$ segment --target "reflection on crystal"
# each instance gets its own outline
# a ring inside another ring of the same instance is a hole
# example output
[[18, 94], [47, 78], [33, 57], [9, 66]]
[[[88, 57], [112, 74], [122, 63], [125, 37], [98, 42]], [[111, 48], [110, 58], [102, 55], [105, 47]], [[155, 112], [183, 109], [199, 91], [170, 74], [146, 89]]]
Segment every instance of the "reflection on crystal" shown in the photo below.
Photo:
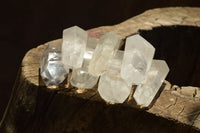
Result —
[[117, 50], [118, 50], [120, 42], [120, 36], [119, 36], [112, 32], [108, 32], [110, 33], [107, 33], [101, 37], [94, 52], [94, 54], [88, 68], [88, 72], [95, 76], [99, 76], [107, 70], [109, 60], [113, 57], [116, 51]]
[[135, 35], [128, 37], [126, 41], [124, 57], [123, 59], [122, 66], [121, 74], [122, 78], [128, 82], [128, 83], [138, 85], [145, 82], [147, 73], [148, 72], [151, 65], [152, 60], [154, 55], [155, 49], [152, 45], [139, 35]]
[[61, 44], [57, 44], [51, 43], [53, 44], [49, 44], [45, 50], [41, 58], [41, 63], [40, 70], [41, 68], [40, 74], [44, 81], [47, 86], [53, 85], [57, 85], [63, 82], [65, 78], [66, 78], [68, 73], [68, 68], [66, 71], [64, 67], [64, 66], [61, 61]]
[[88, 67], [93, 55], [95, 49], [97, 45], [97, 40], [94, 38], [88, 37], [88, 40], [85, 53], [84, 54], [84, 58], [83, 62], [82, 67], [87, 69], [88, 72]]
[[124, 54], [123, 51], [118, 51], [114, 57], [109, 63], [109, 67], [107, 71], [100, 77], [100, 79], [98, 87], [98, 91], [101, 97], [105, 100], [111, 102], [119, 103], [123, 103], [129, 95], [131, 90], [131, 85], [126, 83], [121, 77], [120, 74], [121, 66], [123, 55]]
[[62, 61], [66, 68], [80, 68], [82, 66], [84, 54], [86, 49], [86, 47], [88, 36], [87, 32], [77, 26], [75, 26], [64, 30], [63, 33], [62, 53]]
[[145, 83], [137, 87], [135, 92], [133, 96], [136, 101], [138, 105], [141, 105], [145, 107], [149, 106], [152, 101], [159, 90], [159, 89], [161, 86], [169, 71], [169, 69], [165, 61], [161, 60], [153, 60], [152, 63], [150, 70], [148, 73], [147, 79]]
[[73, 86], [80, 88], [90, 89], [95, 86], [98, 80], [98, 77], [96, 76], [94, 76], [89, 73], [88, 72], [88, 65], [92, 58], [93, 53], [97, 43], [96, 40], [97, 39], [91, 38], [89, 36], [87, 45], [86, 50], [84, 56], [83, 64], [81, 68], [73, 69], [71, 79], [70, 81]]
[[131, 62], [132, 60], [131, 64], [134, 69], [135, 67], [135, 70], [144, 75], [145, 75], [147, 68], [147, 62], [143, 56], [142, 54], [141, 54], [137, 51], [133, 51], [133, 54], [131, 55], [132, 59]]

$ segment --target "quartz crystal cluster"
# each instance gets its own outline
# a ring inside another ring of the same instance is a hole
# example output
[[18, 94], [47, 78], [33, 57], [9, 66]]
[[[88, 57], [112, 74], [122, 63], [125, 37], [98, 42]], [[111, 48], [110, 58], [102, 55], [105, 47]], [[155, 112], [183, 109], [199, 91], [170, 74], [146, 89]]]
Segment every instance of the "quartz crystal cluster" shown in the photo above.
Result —
[[41, 60], [40, 74], [44, 81], [47, 86], [52, 85], [57, 85], [63, 82], [66, 78], [70, 70], [72, 71], [70, 82], [73, 86], [80, 88], [89, 89], [93, 88], [99, 80], [98, 87], [98, 91], [101, 97], [105, 100], [109, 102], [119, 103], [123, 103], [127, 98], [130, 94], [133, 85], [137, 85], [136, 89], [133, 95], [133, 97], [138, 105], [146, 107], [150, 105], [161, 86], [169, 71], [169, 68], [164, 60], [153, 60], [155, 49], [151, 44], [138, 34], [131, 36], [126, 39], [124, 51], [119, 50], [119, 46], [121, 42], [120, 36], [112, 32], [109, 32], [101, 36], [99, 40], [89, 37], [86, 31], [76, 26], [63, 30], [63, 39], [62, 44], [49, 44], [43, 54]]

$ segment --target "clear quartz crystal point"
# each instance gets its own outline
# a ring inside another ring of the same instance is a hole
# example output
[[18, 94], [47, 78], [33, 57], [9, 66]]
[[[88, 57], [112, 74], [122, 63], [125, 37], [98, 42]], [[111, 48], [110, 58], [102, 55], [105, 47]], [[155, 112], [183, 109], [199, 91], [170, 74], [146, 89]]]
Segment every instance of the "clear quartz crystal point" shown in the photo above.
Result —
[[144, 38], [137, 34], [129, 37], [126, 39], [125, 50], [124, 56], [122, 64], [121, 77], [129, 83], [137, 85], [145, 82], [146, 77], [147, 73], [150, 68], [152, 60], [154, 55], [155, 49], [151, 44], [144, 39]]
[[79, 88], [90, 89], [95, 86], [98, 80], [98, 77], [94, 76], [89, 73], [88, 72], [88, 65], [92, 58], [93, 53], [97, 43], [97, 40], [94, 38], [90, 38], [89, 36], [88, 41], [85, 53], [84, 54], [84, 59], [82, 67], [80, 68], [73, 69], [71, 79], [70, 81], [72, 85]]
[[90, 61], [88, 70], [89, 72], [90, 73], [95, 76], [98, 76], [105, 72], [107, 69], [109, 60], [113, 57], [116, 51], [117, 50], [118, 50], [120, 43], [120, 36], [112, 32], [107, 32], [109, 33], [104, 34], [100, 39], [95, 50], [91, 61]]
[[122, 60], [124, 52], [122, 51], [118, 51], [114, 57], [114, 58], [109, 61], [109, 65], [108, 69], [100, 78], [100, 80], [98, 86], [98, 91], [100, 95], [105, 101], [117, 103], [123, 103], [129, 95], [132, 87], [133, 86], [129, 84], [128, 85], [126, 81], [121, 78], [120, 73]]
[[151, 67], [148, 73], [147, 79], [145, 83], [141, 85], [137, 86], [136, 90], [133, 96], [138, 105], [145, 106], [143, 107], [148, 107], [152, 101], [159, 90], [159, 89], [161, 86], [169, 71], [169, 70], [168, 66], [164, 60], [153, 60], [152, 63]]
[[57, 85], [63, 82], [67, 76], [67, 75], [69, 71], [67, 68], [67, 71], [64, 67], [63, 63], [61, 61], [61, 44], [54, 43], [50, 43], [45, 50], [41, 58], [40, 74], [42, 78], [47, 86], [56, 85]]
[[87, 32], [77, 26], [75, 26], [64, 30], [63, 33], [62, 53], [62, 61], [66, 68], [80, 68], [82, 66], [84, 55], [86, 48], [86, 47], [88, 36]]

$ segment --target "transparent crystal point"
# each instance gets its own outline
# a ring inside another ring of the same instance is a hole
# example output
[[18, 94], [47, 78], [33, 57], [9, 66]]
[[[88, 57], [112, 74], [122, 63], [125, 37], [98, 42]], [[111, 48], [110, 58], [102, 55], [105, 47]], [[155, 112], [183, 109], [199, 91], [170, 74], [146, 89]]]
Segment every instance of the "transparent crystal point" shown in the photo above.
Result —
[[154, 56], [155, 48], [148, 42], [142, 37], [139, 35], [135, 35], [131, 36], [126, 39], [125, 50], [124, 56], [122, 64], [121, 77], [129, 83], [133, 84], [138, 85], [145, 82], [146, 77], [147, 73], [150, 68], [153, 57]]
[[41, 58], [40, 70], [40, 74], [42, 78], [47, 86], [53, 85], [57, 85], [63, 82], [67, 76], [67, 75], [69, 71], [68, 69], [65, 69], [63, 63], [61, 61], [61, 44], [53, 43], [52, 43], [48, 45], [43, 54]]
[[137, 87], [135, 92], [133, 96], [138, 105], [141, 105], [145, 107], [148, 107], [153, 100], [155, 96], [159, 90], [161, 86], [169, 71], [169, 70], [168, 66], [164, 60], [153, 60], [152, 63], [151, 67], [148, 73], [146, 82], [145, 83], [138, 86]]
[[66, 68], [80, 68], [82, 66], [84, 55], [86, 48], [86, 47], [88, 36], [87, 32], [77, 26], [75, 26], [64, 30], [63, 33], [62, 53], [62, 61]]
[[80, 68], [73, 69], [72, 74], [70, 81], [73, 86], [80, 88], [90, 89], [94, 87], [96, 84], [98, 80], [98, 77], [96, 76], [91, 75], [88, 71], [88, 65], [91, 60], [94, 50], [97, 44], [97, 43], [96, 39], [92, 38], [91, 39], [89, 36], [88, 41], [85, 53], [84, 54], [84, 58], [82, 67]]
[[98, 86], [98, 91], [101, 97], [105, 100], [109, 102], [119, 103], [123, 103], [129, 95], [131, 90], [132, 85], [128, 84], [126, 81], [121, 78], [120, 74], [121, 66], [123, 55], [123, 51], [118, 51], [114, 57], [110, 62], [109, 60], [109, 65], [108, 69], [100, 78], [100, 80]]
[[116, 51], [117, 50], [118, 50], [120, 43], [120, 36], [112, 32], [109, 32], [107, 33], [101, 37], [98, 43], [96, 48], [95, 49], [92, 59], [89, 64], [88, 70], [89, 72], [90, 73], [95, 76], [98, 76], [105, 72], [107, 69], [109, 60], [113, 57]]

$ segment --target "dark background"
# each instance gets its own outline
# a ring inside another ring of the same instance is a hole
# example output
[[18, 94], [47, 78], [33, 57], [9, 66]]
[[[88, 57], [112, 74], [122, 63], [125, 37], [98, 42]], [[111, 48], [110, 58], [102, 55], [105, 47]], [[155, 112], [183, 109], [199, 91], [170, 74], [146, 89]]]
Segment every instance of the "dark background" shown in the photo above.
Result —
[[129, 18], [139, 14], [143, 12], [148, 9], [171, 6], [200, 6], [200, 0], [148, 0], [144, 1], [140, 0], [42, 0], [38, 1], [22, 0], [9, 0], [5, 1], [1, 1], [0, 8], [0, 45], [1, 49], [0, 54], [1, 63], [0, 72], [0, 119], [8, 102], [13, 84], [16, 77], [17, 71], [20, 65], [22, 59], [26, 52], [30, 49], [48, 41], [56, 39], [61, 38], [62, 34], [62, 30], [71, 26], [77, 25], [85, 29], [88, 29], [100, 26], [107, 25], [111, 25], [119, 23]]

